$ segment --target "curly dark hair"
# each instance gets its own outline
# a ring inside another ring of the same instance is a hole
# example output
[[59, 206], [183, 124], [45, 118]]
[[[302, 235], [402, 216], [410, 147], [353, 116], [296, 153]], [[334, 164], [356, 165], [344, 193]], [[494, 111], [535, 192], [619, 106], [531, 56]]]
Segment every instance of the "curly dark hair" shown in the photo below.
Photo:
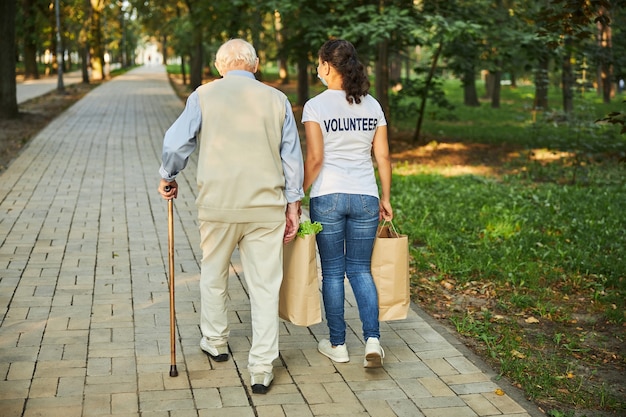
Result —
[[357, 52], [353, 44], [348, 41], [339, 39], [331, 39], [323, 44], [318, 53], [318, 55], [322, 62], [327, 62], [333, 66], [342, 76], [342, 88], [346, 93], [346, 99], [350, 104], [354, 103], [359, 104], [362, 97], [368, 94], [370, 86], [369, 80], [364, 66], [358, 58]]

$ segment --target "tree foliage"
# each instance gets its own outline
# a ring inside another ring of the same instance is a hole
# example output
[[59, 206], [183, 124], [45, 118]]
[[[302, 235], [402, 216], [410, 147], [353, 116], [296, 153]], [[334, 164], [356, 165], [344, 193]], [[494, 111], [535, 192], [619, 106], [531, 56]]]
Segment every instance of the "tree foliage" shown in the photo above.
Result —
[[[389, 119], [392, 105], [399, 111], [396, 92], [401, 84], [406, 98], [414, 93], [421, 104], [415, 114], [419, 126], [426, 103], [446, 103], [437, 91], [438, 78], [454, 76], [462, 81], [466, 105], [475, 106], [480, 104], [477, 88], [484, 86], [484, 95], [494, 108], [498, 106], [500, 79], [505, 76], [514, 87], [519, 78], [532, 78], [536, 86], [536, 108], [548, 109], [547, 90], [558, 86], [554, 75], [560, 72], [565, 111], [571, 107], [572, 94], [583, 63], [587, 66], [585, 74], [594, 74], [601, 67], [614, 78], [624, 77], [626, 64], [625, 19], [621, 0], [433, 0], [417, 2], [410, 0], [352, 0], [340, 2], [327, 0], [313, 2], [297, 0], [63, 0], [61, 4], [62, 48], [71, 61], [78, 55], [86, 74], [90, 67], [96, 75], [103, 66], [104, 54], [123, 65], [132, 64], [135, 48], [151, 38], [157, 41], [165, 58], [179, 57], [185, 62], [191, 62], [191, 87], [197, 87], [212, 70], [212, 63], [216, 49], [224, 40], [235, 37], [245, 38], [254, 44], [261, 58], [261, 68], [275, 60], [279, 61], [283, 80], [294, 67], [298, 82], [298, 105], [308, 100], [310, 84], [316, 82], [314, 71], [317, 49], [330, 37], [341, 37], [351, 41], [370, 70], [374, 87], [373, 92], [382, 104]], [[17, 34], [15, 44], [25, 76], [37, 77], [38, 65], [47, 50], [55, 52], [54, 21], [46, 0], [22, 0], [18, 3], [19, 13], [14, 12]], [[612, 50], [600, 49], [596, 40], [599, 25], [610, 26], [612, 33]], [[480, 74], [488, 74], [482, 81]]]

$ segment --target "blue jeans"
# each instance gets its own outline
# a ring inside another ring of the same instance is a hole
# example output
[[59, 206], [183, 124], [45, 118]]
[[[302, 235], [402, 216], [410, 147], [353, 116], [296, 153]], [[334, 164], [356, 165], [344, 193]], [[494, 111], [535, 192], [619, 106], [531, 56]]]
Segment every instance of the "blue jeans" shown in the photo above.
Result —
[[374, 240], [379, 222], [379, 200], [375, 196], [338, 193], [311, 198], [310, 203], [311, 220], [322, 223], [323, 229], [316, 237], [322, 267], [322, 292], [331, 345], [340, 345], [345, 343], [346, 327], [344, 316], [344, 278], [347, 276], [356, 299], [365, 342], [369, 337], [380, 337], [378, 314], [378, 294], [371, 273], [371, 258]]

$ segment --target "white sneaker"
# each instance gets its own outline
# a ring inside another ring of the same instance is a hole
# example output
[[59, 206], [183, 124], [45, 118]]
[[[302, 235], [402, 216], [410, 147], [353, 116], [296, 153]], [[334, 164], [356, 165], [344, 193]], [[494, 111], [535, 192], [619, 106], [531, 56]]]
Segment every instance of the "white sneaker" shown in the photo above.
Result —
[[375, 368], [382, 367], [383, 364], [384, 352], [383, 348], [380, 345], [379, 338], [370, 337], [367, 341], [365, 348], [365, 352], [364, 365], [365, 368]]
[[328, 339], [322, 339], [318, 344], [318, 351], [322, 354], [326, 356], [335, 362], [342, 363], [349, 362], [349, 356], [347, 348], [345, 344], [340, 345], [333, 347]]

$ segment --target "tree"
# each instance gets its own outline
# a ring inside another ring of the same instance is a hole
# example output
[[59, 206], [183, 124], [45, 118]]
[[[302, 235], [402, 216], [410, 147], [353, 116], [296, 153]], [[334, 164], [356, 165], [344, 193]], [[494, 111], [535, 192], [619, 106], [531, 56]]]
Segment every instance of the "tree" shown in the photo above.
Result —
[[[562, 55], [561, 62], [562, 78], [563, 106], [564, 112], [570, 112], [573, 108], [573, 93], [575, 78], [571, 73], [571, 56], [581, 44], [593, 36], [593, 30], [592, 23], [595, 22], [599, 28], [607, 28], [610, 22], [607, 12], [611, 10], [610, 0], [552, 0], [548, 3], [541, 5], [533, 18], [537, 24], [537, 42], [546, 47], [542, 59], [552, 51], [561, 51]], [[597, 60], [601, 68], [603, 62], [609, 62], [610, 58], [601, 58]], [[607, 85], [610, 90], [610, 79], [607, 79]], [[610, 53], [610, 48], [606, 52]]]
[[482, 64], [481, 60], [488, 52], [485, 46], [487, 42], [485, 37], [492, 30], [488, 27], [486, 17], [490, 14], [485, 14], [483, 10], [488, 9], [490, 0], [476, 1], [460, 1], [441, 1], [436, 3], [433, 12], [440, 14], [451, 21], [457, 20], [472, 24], [467, 26], [465, 30], [458, 33], [447, 41], [442, 51], [442, 58], [446, 60], [447, 67], [461, 80], [464, 92], [464, 105], [475, 107], [480, 105], [476, 88], [476, 75]]
[[104, 50], [102, 28], [102, 15], [104, 7], [104, 0], [90, 0], [90, 42], [89, 42], [91, 50], [90, 51], [92, 74], [94, 79], [105, 79], [105, 74], [104, 67], [105, 63], [104, 56]]
[[184, 28], [188, 21], [186, 8], [182, 3], [165, 0], [156, 0], [148, 2], [135, 0], [131, 0], [131, 4], [137, 12], [137, 18], [144, 32], [151, 34], [161, 41], [164, 62], [167, 63], [169, 56], [169, 49], [172, 48], [182, 59], [183, 80], [186, 85], [185, 59], [190, 53], [190, 49], [187, 41], [190, 30]]
[[21, 35], [23, 47], [24, 75], [24, 79], [39, 79], [39, 73], [37, 63], [37, 44], [39, 33], [37, 26], [38, 17], [40, 8], [37, 5], [36, 0], [22, 0], [21, 5]]
[[[362, 54], [361, 58], [366, 62], [371, 58], [375, 61], [374, 87], [376, 96], [382, 107], [387, 118], [388, 126], [391, 126], [389, 90], [390, 86], [390, 57], [396, 56], [409, 45], [416, 45], [418, 37], [419, 29], [422, 24], [422, 15], [413, 1], [409, 0], [372, 0], [374, 1], [354, 2], [360, 5], [347, 5], [344, 13], [338, 15], [338, 26], [346, 28], [339, 31], [339, 35], [352, 41], [360, 51], [373, 51], [370, 55]], [[393, 135], [393, 131], [389, 128], [389, 134]]]
[[[426, 104], [428, 99], [439, 95], [439, 92], [432, 88], [435, 80], [436, 72], [443, 49], [452, 41], [459, 38], [461, 34], [470, 31], [475, 31], [480, 27], [470, 22], [468, 23], [463, 20], [448, 19], [444, 16], [435, 14], [425, 16], [425, 20], [421, 27], [421, 32], [417, 35], [422, 42], [433, 50], [429, 67], [428, 72], [421, 88], [416, 89], [420, 94], [420, 101], [416, 126], [412, 138], [412, 143], [417, 144], [425, 144], [420, 139], [421, 129], [425, 115]], [[436, 98], [445, 106], [445, 101], [440, 97]]]
[[80, 47], [81, 66], [82, 82], [85, 84], [89, 84], [89, 69], [90, 65], [89, 61], [90, 53], [90, 18], [92, 13], [91, 0], [82, 0], [83, 19], [83, 23], [80, 27], [78, 36]]
[[601, 86], [601, 90], [604, 103], [610, 103], [611, 99], [612, 81], [612, 32], [610, 24], [610, 14], [607, 6], [601, 6], [599, 12], [599, 17], [596, 21], [597, 31], [597, 39], [599, 54], [599, 66], [598, 70], [599, 76], [599, 85]]
[[16, 82], [15, 59], [16, 55], [15, 38], [15, 30], [16, 0], [2, 0], [0, 3], [0, 119], [16, 118], [18, 114], [18, 109], [16, 93]]
[[[287, 1], [272, 2], [268, 5], [280, 14], [281, 24], [282, 44], [277, 45], [277, 56], [289, 57], [289, 61], [296, 64], [297, 74], [297, 94], [296, 105], [303, 105], [309, 97], [309, 64], [317, 60], [317, 51], [321, 46], [333, 33], [332, 29], [337, 17], [337, 13], [341, 13], [346, 5], [342, 2], [334, 2], [326, 0], [320, 0], [315, 2]], [[324, 15], [324, 19], [319, 18]]]

